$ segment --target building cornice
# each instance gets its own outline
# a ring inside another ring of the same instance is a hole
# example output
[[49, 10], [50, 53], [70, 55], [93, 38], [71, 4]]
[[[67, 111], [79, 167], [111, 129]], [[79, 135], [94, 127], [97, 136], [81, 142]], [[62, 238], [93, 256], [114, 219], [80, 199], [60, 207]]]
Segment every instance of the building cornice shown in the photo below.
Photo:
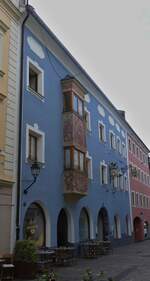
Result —
[[19, 20], [22, 16], [22, 14], [20, 10], [9, 0], [1, 0], [0, 3], [0, 8], [3, 8], [7, 14], [11, 17], [13, 16], [16, 20]]

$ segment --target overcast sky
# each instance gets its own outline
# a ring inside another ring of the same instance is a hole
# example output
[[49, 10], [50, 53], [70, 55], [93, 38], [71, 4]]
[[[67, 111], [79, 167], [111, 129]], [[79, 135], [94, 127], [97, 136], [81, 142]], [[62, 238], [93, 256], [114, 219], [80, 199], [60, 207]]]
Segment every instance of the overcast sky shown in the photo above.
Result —
[[150, 102], [150, 0], [82, 0], [29, 0], [30, 4], [35, 7], [36, 11], [42, 18], [61, 41], [95, 81], [106, 95], [114, 104], [117, 108], [125, 110], [127, 119], [133, 128], [150, 149], [150, 116], [149, 112]]

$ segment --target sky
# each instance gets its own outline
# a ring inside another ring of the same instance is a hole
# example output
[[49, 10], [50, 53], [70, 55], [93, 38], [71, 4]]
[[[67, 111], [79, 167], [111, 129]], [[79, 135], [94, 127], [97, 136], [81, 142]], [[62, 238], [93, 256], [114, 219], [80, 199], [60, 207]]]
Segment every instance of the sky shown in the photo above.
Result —
[[149, 114], [150, 102], [150, 0], [144, 0], [76, 0], [77, 1], [69, 0], [29, 0], [29, 4], [34, 6], [36, 11], [64, 45], [94, 80], [105, 94], [118, 109], [125, 110], [127, 120], [145, 144], [150, 148], [150, 118]]

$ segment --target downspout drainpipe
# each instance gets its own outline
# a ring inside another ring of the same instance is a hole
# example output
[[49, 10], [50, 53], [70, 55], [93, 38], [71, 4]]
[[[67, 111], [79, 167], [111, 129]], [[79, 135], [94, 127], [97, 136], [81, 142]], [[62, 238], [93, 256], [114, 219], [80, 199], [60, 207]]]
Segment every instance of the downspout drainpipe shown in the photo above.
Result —
[[21, 168], [22, 150], [21, 145], [22, 127], [22, 123], [23, 111], [22, 113], [23, 105], [23, 83], [23, 67], [24, 49], [24, 34], [25, 24], [30, 14], [28, 10], [28, 1], [26, 7], [26, 11], [27, 13], [25, 19], [23, 20], [21, 34], [21, 59], [20, 72], [21, 70], [20, 79], [20, 92], [19, 111], [19, 127], [18, 146], [18, 168], [17, 187], [17, 193], [16, 212], [16, 240], [19, 240], [20, 234], [20, 203], [21, 185]]

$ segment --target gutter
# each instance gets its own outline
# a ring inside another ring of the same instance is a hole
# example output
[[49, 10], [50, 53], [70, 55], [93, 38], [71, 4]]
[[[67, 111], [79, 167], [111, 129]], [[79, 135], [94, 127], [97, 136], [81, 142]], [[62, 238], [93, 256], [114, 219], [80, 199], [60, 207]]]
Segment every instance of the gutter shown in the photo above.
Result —
[[[19, 240], [20, 234], [20, 207], [21, 181], [21, 162], [22, 150], [21, 146], [22, 130], [22, 124], [23, 110], [22, 112], [23, 104], [23, 67], [24, 49], [24, 30], [25, 24], [28, 19], [30, 14], [27, 8], [26, 9], [26, 15], [24, 19], [22, 24], [21, 37], [21, 59], [20, 74], [21, 72], [20, 79], [20, 91], [19, 110], [19, 127], [18, 146], [18, 168], [17, 187], [17, 194], [16, 213], [16, 240]], [[27, 5], [28, 7], [28, 2]]]

